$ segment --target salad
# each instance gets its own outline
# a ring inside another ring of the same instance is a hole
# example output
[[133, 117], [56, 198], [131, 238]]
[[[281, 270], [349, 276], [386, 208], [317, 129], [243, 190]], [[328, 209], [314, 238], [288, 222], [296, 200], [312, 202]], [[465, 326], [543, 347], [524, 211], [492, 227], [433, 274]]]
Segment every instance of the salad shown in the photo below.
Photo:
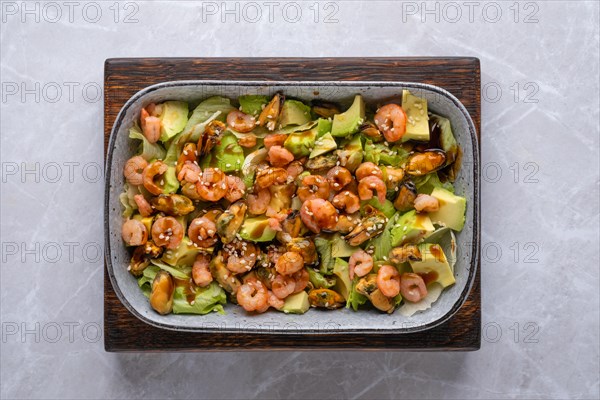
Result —
[[401, 101], [368, 105], [359, 94], [344, 112], [337, 103], [319, 100], [309, 103], [277, 93], [273, 96], [243, 95], [236, 100], [215, 96], [196, 104], [173, 100], [145, 105], [128, 136], [139, 144], [139, 152], [124, 164], [125, 187], [120, 199], [124, 208], [123, 239], [132, 252], [128, 269], [157, 313], [200, 314], [223, 311], [228, 300], [251, 313], [263, 313], [270, 309], [290, 313], [306, 313], [311, 306], [323, 309], [375, 309], [388, 313], [399, 310], [406, 317], [432, 306], [445, 288], [455, 283], [454, 264], [456, 257], [455, 231], [462, 231], [465, 222], [466, 198], [454, 194], [453, 183], [460, 167], [461, 153], [448, 119], [428, 111], [427, 101], [403, 90]]

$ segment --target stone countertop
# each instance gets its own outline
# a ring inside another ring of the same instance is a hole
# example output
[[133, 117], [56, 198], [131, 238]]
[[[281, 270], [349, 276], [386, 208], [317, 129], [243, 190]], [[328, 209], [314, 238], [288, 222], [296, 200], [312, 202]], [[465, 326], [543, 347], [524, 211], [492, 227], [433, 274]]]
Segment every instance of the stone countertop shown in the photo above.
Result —
[[[317, 398], [599, 398], [599, 5], [596, 1], [396, 2], [391, 1], [257, 2], [16, 2], [1, 2], [1, 225], [2, 265], [0, 269], [1, 328], [0, 355], [1, 398]], [[103, 63], [106, 58], [156, 56], [309, 56], [415, 56], [478, 56], [482, 69], [482, 349], [472, 353], [277, 352], [182, 354], [112, 354], [104, 352], [102, 333], [103, 296], [102, 275]]]

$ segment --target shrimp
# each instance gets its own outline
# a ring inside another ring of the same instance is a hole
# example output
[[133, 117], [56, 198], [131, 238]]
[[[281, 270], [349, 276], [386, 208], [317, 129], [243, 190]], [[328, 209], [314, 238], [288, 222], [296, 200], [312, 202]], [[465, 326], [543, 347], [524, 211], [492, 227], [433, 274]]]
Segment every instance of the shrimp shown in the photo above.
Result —
[[296, 285], [295, 280], [292, 276], [287, 275], [277, 274], [271, 285], [271, 289], [273, 293], [276, 297], [280, 299], [284, 299], [290, 295], [294, 293]]
[[400, 280], [400, 292], [403, 298], [404, 299], [411, 302], [417, 302], [421, 300], [426, 296], [428, 292], [426, 286], [422, 277], [417, 274], [411, 273], [402, 273]]
[[371, 162], [365, 162], [361, 164], [358, 167], [355, 172], [356, 177], [359, 181], [369, 176], [375, 176], [383, 180], [383, 173], [381, 169], [375, 164]]
[[350, 171], [345, 168], [340, 166], [336, 166], [328, 171], [326, 177], [329, 182], [330, 188], [337, 192], [341, 190], [347, 185], [353, 181], [352, 175]]
[[302, 173], [304, 169], [302, 163], [299, 161], [293, 161], [287, 166], [286, 171], [288, 175], [288, 178], [295, 179]]
[[223, 246], [224, 253], [227, 258], [227, 262], [226, 266], [228, 270], [236, 274], [248, 272], [253, 268], [257, 260], [259, 251], [253, 243], [239, 240], [234, 240], [234, 241]]
[[276, 145], [270, 147], [268, 151], [269, 160], [272, 166], [277, 167], [283, 167], [290, 163], [290, 162], [294, 160], [294, 155], [288, 150], [280, 146]]
[[267, 210], [271, 199], [271, 195], [269, 189], [263, 189], [254, 194], [249, 194], [247, 199], [248, 205], [248, 212], [253, 215], [259, 215], [264, 214]]
[[267, 167], [262, 169], [257, 172], [255, 180], [255, 184], [258, 189], [265, 189], [269, 187], [274, 185], [283, 184], [287, 182], [288, 175], [286, 170], [282, 168], [271, 167]]
[[238, 144], [243, 147], [246, 148], [251, 148], [257, 145], [257, 136], [251, 133], [248, 133], [242, 137], [238, 138]]
[[150, 103], [145, 108], [148, 113], [152, 116], [153, 116], [157, 117], [161, 115], [163, 110], [163, 106], [162, 104]]
[[199, 181], [196, 184], [196, 189], [199, 195], [203, 200], [215, 202], [219, 200], [225, 196], [227, 192], [226, 174], [217, 168], [206, 168], [202, 174]]
[[382, 293], [387, 297], [393, 297], [397, 296], [400, 292], [400, 275], [398, 271], [395, 267], [388, 265], [382, 265], [379, 269], [377, 276], [377, 286]]
[[406, 130], [407, 117], [402, 107], [396, 104], [387, 104], [378, 109], [378, 110], [374, 117], [374, 122], [382, 133], [388, 142], [396, 142], [402, 138]]
[[376, 191], [380, 203], [384, 204], [386, 197], [386, 191], [387, 189], [385, 183], [379, 178], [375, 176], [368, 176], [359, 181], [358, 188], [358, 193], [361, 200], [370, 200], [373, 196], [373, 192]]
[[229, 127], [235, 131], [242, 133], [247, 133], [253, 130], [256, 125], [256, 118], [252, 116], [246, 114], [238, 110], [232, 110], [227, 116], [226, 122]]
[[438, 199], [432, 196], [425, 194], [418, 194], [414, 202], [414, 207], [417, 212], [434, 212], [439, 210], [439, 203]]
[[200, 178], [202, 172], [200, 168], [196, 163], [189, 161], [185, 161], [176, 178], [181, 182], [192, 183], [196, 183]]
[[138, 246], [143, 245], [147, 242], [148, 238], [148, 232], [146, 227], [141, 221], [133, 219], [129, 219], [123, 224], [122, 229], [122, 237], [125, 243], [129, 246]]
[[236, 176], [226, 176], [227, 193], [225, 194], [225, 198], [232, 203], [242, 198], [245, 193], [246, 187], [242, 179]]
[[142, 130], [143, 134], [150, 143], [155, 143], [159, 140], [161, 133], [161, 119], [155, 116], [151, 116], [146, 109], [142, 108], [140, 118], [140, 123]]
[[263, 109], [259, 116], [259, 126], [266, 126], [268, 130], [273, 131], [275, 128], [277, 119], [278, 119], [284, 100], [284, 96], [277, 93], [267, 105]]
[[304, 202], [300, 210], [301, 219], [308, 229], [315, 233], [319, 233], [321, 229], [330, 230], [334, 229], [338, 220], [338, 213], [334, 206], [328, 201], [321, 199], [312, 199]]
[[275, 295], [272, 291], [268, 291], [268, 305], [278, 310], [282, 309], [285, 303], [284, 301]]
[[354, 279], [355, 273], [358, 277], [362, 277], [366, 275], [372, 270], [373, 266], [373, 257], [363, 250], [358, 250], [350, 257], [349, 264], [349, 269], [350, 279]]
[[[164, 184], [164, 179], [163, 174], [167, 171], [168, 167], [164, 162], [158, 160], [153, 162], [146, 167], [143, 172], [143, 185], [148, 191], [154, 195], [158, 195], [162, 193]], [[158, 181], [159, 185], [156, 185]]]
[[344, 210], [350, 214], [354, 213], [360, 210], [360, 200], [358, 196], [351, 192], [346, 190], [341, 192], [332, 198], [332, 202], [333, 206], [340, 210]]
[[128, 183], [133, 185], [138, 186], [143, 184], [143, 170], [147, 167], [148, 163], [142, 156], [134, 156], [128, 160], [125, 164], [123, 173]]
[[283, 275], [291, 275], [297, 272], [303, 268], [304, 264], [303, 258], [300, 254], [295, 252], [287, 251], [278, 258], [275, 268], [276, 268], [277, 272]]
[[163, 217], [156, 219], [152, 226], [151, 232], [152, 234], [152, 239], [157, 246], [164, 246], [168, 249], [173, 250], [177, 248], [183, 239], [184, 233], [183, 226], [174, 217]]
[[[197, 166], [197, 149], [196, 144], [192, 143], [186, 143], [183, 148], [178, 158], [176, 168], [176, 174], [179, 176], [181, 170], [186, 163], [189, 162]], [[182, 179], [177, 178], [180, 180]]]
[[209, 268], [211, 259], [210, 255], [201, 253], [197, 256], [195, 261], [192, 267], [192, 278], [195, 284], [201, 287], [205, 287], [209, 285], [213, 280], [213, 278]]
[[215, 222], [211, 220], [205, 216], [196, 218], [189, 223], [188, 232], [188, 236], [193, 243], [196, 247], [207, 248], [212, 246], [217, 243], [218, 238], [215, 236], [217, 231]]
[[140, 213], [143, 217], [147, 217], [153, 214], [155, 212], [154, 211], [151, 206], [142, 194], [138, 194], [134, 196], [134, 200], [137, 206]]
[[328, 199], [330, 192], [329, 183], [327, 179], [319, 175], [309, 175], [302, 178], [301, 185], [297, 190], [297, 194], [301, 201], [306, 202], [304, 201], [315, 199]]
[[304, 268], [301, 269], [301, 270], [293, 274], [292, 277], [294, 280], [295, 284], [293, 294], [298, 293], [304, 290], [308, 285], [309, 279], [309, 275], [308, 271]]
[[283, 146], [286, 139], [287, 139], [288, 135], [286, 134], [268, 134], [270, 135], [266, 135], [263, 142], [265, 147], [269, 149], [274, 146]]
[[246, 311], [251, 312], [253, 311], [262, 312], [266, 311], [265, 305], [268, 305], [268, 290], [261, 281], [252, 281], [242, 284], [237, 291], [236, 296], [237, 301]]

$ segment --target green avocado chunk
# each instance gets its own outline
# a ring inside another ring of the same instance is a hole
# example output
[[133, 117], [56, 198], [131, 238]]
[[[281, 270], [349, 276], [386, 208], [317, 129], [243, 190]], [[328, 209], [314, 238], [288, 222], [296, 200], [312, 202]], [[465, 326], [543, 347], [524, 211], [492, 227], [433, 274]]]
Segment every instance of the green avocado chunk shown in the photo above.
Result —
[[222, 137], [220, 143], [216, 145], [213, 151], [214, 158], [212, 162], [214, 166], [226, 173], [236, 172], [240, 171], [245, 158], [243, 148], [238, 143], [238, 139], [231, 132], [226, 132]]
[[315, 146], [315, 144], [317, 133], [316, 129], [313, 129], [305, 131], [300, 132], [296, 132], [290, 133], [284, 143], [284, 147], [289, 151], [297, 158], [303, 157], [311, 154], [312, 150]]
[[199, 248], [194, 246], [192, 242], [188, 237], [184, 237], [179, 246], [175, 250], [171, 250], [164, 253], [161, 259], [166, 263], [172, 266], [189, 267], [193, 264], [197, 255], [199, 254], [200, 250]]
[[358, 250], [358, 248], [350, 246], [341, 236], [340, 234], [335, 234], [331, 239], [331, 256], [336, 258], [343, 257], [341, 258], [353, 256], [351, 255]]
[[338, 156], [341, 161], [341, 165], [343, 166], [352, 172], [354, 172], [363, 161], [363, 148], [361, 139], [360, 135], [356, 134], [352, 139], [348, 141], [344, 144], [342, 149], [337, 151]]
[[341, 294], [345, 300], [348, 300], [350, 293], [352, 289], [352, 282], [350, 279], [349, 274], [348, 263], [340, 258], [336, 258], [333, 271], [334, 275], [337, 277], [336, 282], [334, 286], [334, 290]]
[[320, 137], [317, 136], [315, 143], [315, 145], [309, 157], [310, 159], [337, 149], [337, 144], [334, 139], [330, 133], [326, 133], [326, 134]]
[[439, 188], [435, 188], [430, 195], [438, 199], [439, 205], [439, 210], [428, 214], [431, 221], [448, 227], [456, 231], [460, 231], [463, 229], [465, 221], [466, 199], [463, 197], [455, 195], [445, 189]]
[[291, 125], [303, 125], [311, 121], [311, 108], [300, 101], [294, 100], [286, 100], [283, 105], [280, 116], [279, 123], [281, 128]]
[[247, 218], [244, 222], [239, 232], [239, 234], [242, 239], [254, 242], [266, 242], [270, 241], [274, 239], [277, 232], [269, 226], [268, 218], [264, 217], [256, 217], [254, 218]]
[[317, 123], [317, 127], [316, 125], [317, 131], [317, 139], [323, 136], [328, 133], [331, 133], [332, 123], [333, 122], [329, 119], [318, 118]]
[[346, 112], [334, 115], [331, 131], [332, 136], [337, 137], [344, 137], [356, 133], [360, 125], [364, 122], [365, 116], [365, 104], [362, 96], [356, 95], [352, 104]]
[[310, 304], [308, 299], [308, 295], [305, 291], [301, 291], [301, 292], [291, 295], [286, 298], [283, 306], [281, 310], [285, 313], [302, 314], [306, 312], [310, 308]]
[[256, 116], [260, 114], [264, 106], [269, 102], [269, 97], [262, 95], [242, 95], [238, 99], [240, 106], [242, 112], [249, 115]]
[[184, 129], [188, 121], [188, 103], [181, 101], [167, 101], [162, 104], [162, 112], [160, 116], [161, 122], [161, 134], [160, 139], [162, 142], [166, 142]]
[[415, 210], [411, 210], [400, 217], [395, 225], [391, 230], [392, 247], [393, 247], [403, 244], [412, 243], [416, 243], [428, 234], [434, 231], [435, 229], [429, 217], [424, 214], [417, 214]]
[[414, 273], [425, 274], [431, 279], [428, 283], [436, 282], [445, 287], [449, 286], [455, 283], [455, 279], [452, 270], [440, 245], [431, 243], [424, 243], [418, 246], [421, 256], [421, 260], [415, 261], [408, 260]]
[[422, 141], [429, 141], [430, 137], [430, 133], [428, 119], [427, 100], [413, 95], [407, 90], [403, 90], [402, 103], [402, 107], [407, 116], [406, 129], [401, 141], [413, 140]]

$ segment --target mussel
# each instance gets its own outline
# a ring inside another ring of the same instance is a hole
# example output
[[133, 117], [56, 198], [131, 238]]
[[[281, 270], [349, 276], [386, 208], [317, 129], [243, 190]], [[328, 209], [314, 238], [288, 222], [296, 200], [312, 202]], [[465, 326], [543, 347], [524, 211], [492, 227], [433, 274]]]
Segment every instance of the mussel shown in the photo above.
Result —
[[171, 276], [168, 272], [161, 270], [156, 275], [152, 283], [152, 290], [149, 298], [150, 304], [154, 310], [163, 315], [168, 314], [172, 311], [174, 290], [175, 288], [174, 282]]
[[172, 216], [182, 216], [191, 213], [195, 208], [191, 199], [184, 195], [172, 194], [162, 194], [151, 199], [151, 205], [157, 210]]
[[258, 125], [262, 127], [266, 125], [266, 126], [269, 131], [273, 131], [276, 126], [276, 122], [278, 118], [285, 99], [283, 95], [279, 93], [276, 93], [269, 103], [263, 109], [258, 118]]
[[400, 247], [393, 248], [389, 254], [389, 259], [391, 263], [398, 264], [404, 263], [410, 261], [421, 261], [422, 257], [421, 253], [417, 245], [411, 244], [407, 244]]
[[341, 111], [338, 105], [334, 103], [316, 99], [311, 102], [312, 104], [312, 111], [318, 116], [325, 119], [329, 118], [333, 118], [333, 116], [340, 113]]
[[325, 154], [313, 158], [308, 160], [305, 165], [306, 169], [313, 173], [326, 171], [334, 167], [338, 161], [337, 155], [333, 154]]
[[375, 143], [380, 142], [384, 140], [384, 138], [382, 134], [374, 123], [369, 121], [367, 121], [359, 126], [359, 132], [370, 139]]
[[330, 289], [313, 289], [309, 291], [308, 296], [309, 302], [311, 306], [330, 309], [334, 309], [339, 308], [344, 306], [345, 302], [343, 296], [336, 292]]
[[413, 208], [414, 202], [418, 194], [416, 187], [412, 181], [404, 181], [399, 187], [398, 194], [393, 204], [395, 208], [399, 211], [404, 212], [409, 210]]
[[243, 224], [247, 209], [247, 204], [243, 201], [237, 201], [229, 206], [229, 208], [218, 217], [216, 221], [216, 228], [222, 242], [225, 244], [232, 242], [235, 238], [237, 233]]
[[373, 214], [366, 216], [349, 234], [345, 236], [345, 240], [352, 246], [358, 246], [368, 240], [377, 236], [382, 233], [387, 222], [387, 218], [381, 213], [373, 213]]
[[199, 140], [197, 147], [198, 155], [203, 156], [208, 155], [212, 149], [218, 142], [221, 135], [227, 128], [225, 124], [218, 120], [213, 120], [206, 126], [204, 131]]
[[410, 175], [415, 176], [421, 176], [438, 170], [444, 167], [446, 160], [446, 155], [444, 151], [439, 149], [432, 149], [422, 152], [413, 153], [408, 160], [405, 167], [405, 172]]
[[303, 257], [304, 263], [308, 265], [313, 265], [318, 263], [318, 257], [315, 245], [311, 239], [302, 237], [297, 237], [299, 238], [294, 238], [289, 241], [286, 246], [288, 251], [295, 252], [299, 254]]

